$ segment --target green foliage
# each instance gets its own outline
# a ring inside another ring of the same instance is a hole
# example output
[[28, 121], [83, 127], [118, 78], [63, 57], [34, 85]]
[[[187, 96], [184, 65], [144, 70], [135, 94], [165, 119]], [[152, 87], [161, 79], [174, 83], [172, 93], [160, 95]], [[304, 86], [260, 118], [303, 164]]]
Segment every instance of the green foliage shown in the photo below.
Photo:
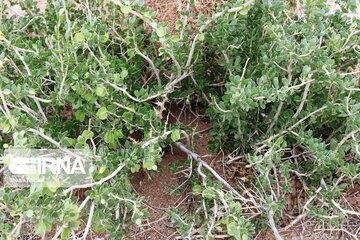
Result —
[[[347, 183], [360, 181], [357, 174], [359, 170], [359, 122], [360, 116], [357, 106], [360, 101], [359, 88], [359, 74], [354, 70], [358, 65], [359, 19], [351, 18], [338, 11], [333, 14], [328, 13], [328, 4], [324, 1], [308, 1], [304, 6], [304, 12], [292, 12], [292, 6], [280, 1], [263, 1], [250, 9], [246, 18], [222, 18], [208, 33], [218, 37], [207, 40], [208, 49], [216, 49], [226, 60], [218, 64], [219, 71], [225, 72], [228, 79], [223, 90], [225, 94], [213, 94], [211, 98], [213, 103], [208, 112], [213, 124], [214, 148], [232, 150], [236, 149], [242, 154], [247, 155], [247, 162], [255, 171], [257, 189], [262, 189], [265, 200], [269, 195], [272, 205], [264, 206], [266, 211], [272, 209], [279, 213], [285, 206], [281, 200], [291, 189], [290, 181], [293, 175], [289, 171], [304, 174], [305, 178], [298, 176], [306, 182], [308, 187], [315, 189], [326, 183], [337, 193], [328, 195], [323, 185], [318, 197], [330, 203], [339, 198], [343, 189], [338, 184], [338, 179], [346, 179]], [[285, 149], [308, 152], [310, 158], [295, 163]], [[330, 215], [333, 210], [342, 216], [343, 212], [338, 206], [315, 215], [320, 216]], [[272, 191], [281, 180], [280, 192], [276, 195]], [[351, 160], [345, 162], [345, 156], [351, 156]]]
[[[125, 165], [113, 178], [86, 191], [89, 203], [82, 207], [89, 208], [90, 202], [95, 206], [91, 227], [97, 233], [109, 233], [109, 238], [119, 238], [118, 231], [122, 238], [130, 224], [140, 225], [149, 214], [141, 204], [142, 199], [132, 192], [130, 180], [132, 174], [141, 170], [156, 171], [162, 158], [163, 148], [182, 139], [180, 126], [169, 126], [163, 117], [169, 102], [181, 100], [190, 106], [194, 98], [208, 109], [206, 113], [213, 126], [213, 149], [243, 155], [254, 174], [255, 198], [245, 201], [232, 191], [225, 191], [220, 183], [213, 180], [211, 171], [191, 172], [187, 179], [195, 200], [193, 213], [172, 209], [166, 213], [172, 224], [183, 238], [191, 237], [194, 231], [202, 238], [213, 238], [218, 233], [225, 233], [236, 239], [250, 239], [261, 224], [248, 218], [248, 202], [264, 220], [270, 210], [274, 212], [277, 221], [286, 204], [280, 199], [293, 190], [290, 181], [294, 175], [307, 185], [306, 196], [316, 198], [306, 206], [311, 215], [324, 219], [331, 214], [339, 214], [338, 224], [345, 218], [344, 210], [336, 204], [347, 184], [359, 182], [360, 138], [360, 103], [359, 76], [356, 69], [359, 56], [359, 20], [343, 14], [354, 7], [351, 1], [333, 14], [329, 14], [326, 2], [322, 0], [302, 1], [302, 11], [295, 11], [292, 5], [280, 0], [266, 1], [229, 1], [218, 7], [217, 13], [207, 18], [200, 13], [195, 27], [185, 23], [190, 11], [183, 11], [172, 33], [164, 23], [157, 23], [154, 12], [141, 1], [82, 1], [79, 6], [72, 1], [49, 1], [45, 9], [38, 9], [37, 1], [27, 0], [14, 5], [6, 0], [0, 3], [0, 142], [1, 151], [8, 147], [30, 148], [89, 148], [98, 156], [94, 178], [98, 181], [114, 172], [120, 166]], [[80, 211], [81, 202], [77, 201], [73, 193], [66, 195], [56, 182], [49, 182], [46, 189], [34, 187], [15, 191], [2, 187], [0, 193], [0, 226], [1, 238], [17, 238], [17, 224], [31, 223], [33, 235], [41, 235], [63, 225], [61, 239], [68, 239], [74, 229], [78, 231], [80, 220], [89, 218], [88, 211]], [[293, 151], [307, 152], [307, 161], [293, 161], [291, 155]], [[191, 164], [192, 170], [199, 166], [195, 159]], [[274, 189], [280, 181], [282, 186], [276, 194]], [[16, 10], [12, 16], [7, 11], [11, 6]], [[170, 165], [170, 171], [175, 172], [178, 165]], [[242, 189], [243, 185], [239, 184], [235, 189]]]

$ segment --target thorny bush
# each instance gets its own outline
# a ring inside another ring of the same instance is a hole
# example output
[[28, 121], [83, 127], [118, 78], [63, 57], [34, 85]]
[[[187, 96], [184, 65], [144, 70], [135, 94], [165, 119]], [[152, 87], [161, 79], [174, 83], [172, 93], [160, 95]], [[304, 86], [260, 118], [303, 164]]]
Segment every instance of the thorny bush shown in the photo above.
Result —
[[[254, 175], [249, 183], [245, 184], [240, 181], [232, 188], [212, 176], [211, 168], [193, 173], [189, 187], [197, 200], [192, 214], [178, 209], [167, 211], [169, 220], [182, 238], [189, 238], [194, 235], [211, 239], [220, 232], [236, 239], [249, 239], [269, 225], [276, 238], [280, 239], [278, 223], [286, 206], [285, 196], [294, 190], [291, 181], [295, 177], [304, 185], [305, 197], [299, 217], [312, 217], [330, 224], [342, 224], [349, 218], [360, 214], [339, 201], [349, 184], [359, 184], [360, 137], [359, 36], [359, 20], [346, 14], [356, 7], [356, 1], [342, 1], [340, 10], [331, 13], [325, 0], [291, 1], [230, 1], [220, 4], [212, 16], [206, 17], [200, 14], [195, 26], [188, 25], [188, 18], [193, 14], [188, 7], [182, 9], [174, 31], [170, 32], [165, 23], [156, 22], [155, 12], [145, 6], [143, 1], [106, 0], [102, 1], [43, 0], [5, 1], [0, 2], [0, 110], [1, 148], [89, 148], [98, 158], [94, 179], [106, 181], [87, 190], [84, 202], [80, 202], [72, 195], [77, 189], [69, 191], [59, 188], [56, 182], [48, 182], [47, 188], [0, 189], [0, 237], [7, 239], [32, 237], [36, 235], [67, 239], [71, 236], [86, 237], [90, 230], [116, 240], [123, 237], [131, 223], [141, 225], [148, 213], [141, 203], [142, 199], [133, 193], [130, 182], [131, 174], [143, 169], [155, 172], [162, 156], [162, 149], [181, 139], [182, 126], [169, 125], [164, 116], [170, 102], [181, 100], [186, 104], [196, 101], [207, 108], [206, 115], [212, 121], [213, 150], [231, 153], [225, 162], [243, 159]], [[202, 164], [200, 158], [192, 164]], [[134, 134], [142, 136], [134, 140]]]

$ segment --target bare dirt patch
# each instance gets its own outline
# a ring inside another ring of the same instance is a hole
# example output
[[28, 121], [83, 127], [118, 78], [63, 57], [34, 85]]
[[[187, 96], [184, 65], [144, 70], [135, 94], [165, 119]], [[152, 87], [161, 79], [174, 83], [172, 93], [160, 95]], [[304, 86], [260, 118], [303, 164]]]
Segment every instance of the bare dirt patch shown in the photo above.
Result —
[[[148, 0], [145, 4], [152, 9], [157, 12], [157, 20], [160, 22], [164, 22], [168, 23], [168, 26], [171, 32], [175, 29], [175, 23], [177, 19], [180, 19], [180, 8], [183, 12], [187, 7], [187, 0]], [[206, 16], [210, 16], [216, 5], [216, 0], [196, 0], [196, 6], [190, 6], [190, 10], [196, 14], [188, 19], [188, 23], [193, 24], [196, 22], [197, 16], [201, 13], [205, 14]]]
[[165, 152], [162, 162], [159, 165], [159, 171], [155, 174], [148, 172], [142, 171], [135, 174], [132, 179], [133, 190], [139, 195], [145, 197], [143, 202], [148, 209], [150, 214], [147, 222], [141, 230], [141, 228], [133, 229], [134, 233], [129, 236], [129, 239], [165, 239], [170, 236], [175, 232], [175, 229], [171, 228], [168, 219], [164, 217], [164, 213], [171, 208], [182, 204], [187, 197], [187, 193], [179, 194], [170, 194], [170, 190], [180, 185], [182, 180], [169, 171], [169, 165], [172, 163], [182, 162], [188, 157], [183, 153], [176, 149], [170, 150], [170, 149]]
[[[156, 172], [152, 172], [143, 170], [133, 175], [132, 182], [134, 191], [140, 196], [144, 197], [144, 206], [148, 208], [149, 216], [146, 223], [139, 227], [133, 227], [128, 234], [126, 239], [171, 239], [176, 235], [176, 230], [170, 226], [170, 220], [165, 216], [165, 212], [171, 208], [176, 207], [186, 212], [191, 211], [191, 207], [192, 195], [190, 189], [181, 189], [181, 191], [173, 191], [183, 183], [186, 179], [175, 173], [170, 170], [172, 164], [178, 165], [179, 169], [183, 169], [184, 162], [187, 158], [186, 154], [174, 147], [166, 149], [161, 162], [158, 166], [159, 170]], [[204, 132], [188, 136], [196, 152], [202, 156], [206, 155], [209, 162], [212, 155], [208, 152], [208, 144], [211, 138], [208, 132], [212, 127], [201, 114], [192, 113], [184, 107], [175, 105], [170, 107], [170, 113], [163, 119], [168, 119], [169, 124], [179, 124], [185, 127], [192, 128], [194, 132]], [[183, 144], [188, 144], [185, 139]]]

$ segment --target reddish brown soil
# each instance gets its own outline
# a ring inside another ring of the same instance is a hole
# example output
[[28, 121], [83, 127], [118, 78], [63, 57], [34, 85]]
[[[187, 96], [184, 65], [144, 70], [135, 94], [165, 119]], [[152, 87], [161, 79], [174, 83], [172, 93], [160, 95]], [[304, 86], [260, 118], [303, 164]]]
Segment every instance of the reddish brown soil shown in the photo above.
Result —
[[[157, 20], [160, 22], [166, 22], [170, 30], [173, 31], [175, 28], [175, 23], [177, 19], [180, 19], [179, 6], [178, 2], [180, 2], [182, 11], [186, 10], [187, 0], [150, 0], [146, 1], [146, 5], [151, 8], [157, 12]], [[193, 6], [189, 9], [196, 14], [194, 17], [189, 17], [188, 23], [193, 25], [196, 21], [198, 14], [202, 13], [209, 17], [216, 4], [216, 0], [197, 0], [196, 6]]]
[[[175, 148], [172, 153], [170, 149], [164, 154], [162, 162], [159, 165], [159, 171], [154, 174], [149, 172], [142, 171], [134, 174], [132, 181], [134, 191], [139, 195], [144, 197], [144, 204], [148, 208], [150, 216], [147, 223], [156, 221], [163, 217], [166, 210], [176, 206], [187, 197], [186, 193], [171, 196], [170, 191], [181, 184], [182, 180], [169, 171], [169, 164], [177, 162], [182, 162], [188, 157], [184, 154]], [[140, 228], [133, 229], [134, 232], [130, 234], [129, 239], [165, 239], [176, 231], [169, 226], [169, 219], [163, 218], [165, 219], [150, 225], [145, 225], [142, 229]]]
[[174, 196], [170, 195], [169, 191], [171, 187], [176, 187], [182, 182], [180, 178], [178, 178], [169, 171], [169, 166], [171, 163], [182, 162], [187, 158], [187, 155], [176, 149], [173, 149], [173, 151], [169, 150], [164, 154], [162, 161], [159, 165], [159, 169], [157, 173], [149, 172], [142, 171], [134, 174], [132, 181], [134, 190], [140, 195], [145, 197], [146, 204], [151, 208], [159, 209], [174, 207], [179, 198], [179, 196]]
[[348, 205], [348, 206], [353, 208], [355, 211], [359, 211], [360, 209], [360, 185], [358, 184], [350, 186], [349, 186], [347, 190], [346, 191], [346, 196], [344, 200], [344, 206]]
[[[176, 163], [181, 167], [188, 156], [176, 148], [170, 148], [165, 150], [164, 155], [157, 172], [143, 171], [134, 174], [132, 181], [133, 188], [136, 193], [144, 198], [144, 204], [147, 208], [149, 212], [148, 221], [141, 227], [133, 227], [128, 234], [126, 239], [165, 239], [170, 238], [176, 234], [176, 229], [171, 228], [169, 219], [164, 216], [164, 213], [172, 207], [177, 207], [186, 212], [190, 209], [191, 192], [188, 190], [182, 190], [180, 195], [177, 190], [175, 194], [170, 194], [170, 192], [186, 180], [178, 174], [176, 175], [169, 171], [169, 164]], [[169, 124], [180, 124], [186, 127], [191, 127], [194, 132], [211, 129], [211, 125], [202, 117], [198, 117], [186, 110], [182, 111], [182, 107], [176, 106], [172, 106], [168, 118]], [[201, 155], [209, 155], [207, 148], [208, 143], [211, 139], [207, 130], [202, 134], [198, 134], [191, 139], [196, 152]], [[203, 159], [211, 160], [211, 157]], [[184, 144], [187, 144], [184, 139]]]

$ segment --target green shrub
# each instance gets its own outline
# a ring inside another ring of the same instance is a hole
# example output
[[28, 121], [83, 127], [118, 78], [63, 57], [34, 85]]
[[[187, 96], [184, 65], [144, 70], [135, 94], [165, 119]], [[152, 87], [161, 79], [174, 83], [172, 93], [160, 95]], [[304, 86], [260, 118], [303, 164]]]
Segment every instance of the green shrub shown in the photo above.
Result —
[[[342, 14], [354, 8], [352, 1], [334, 14], [329, 14], [327, 2], [320, 0], [307, 1], [303, 4], [294, 6], [279, 0], [267, 1], [229, 1], [223, 5], [209, 18], [199, 14], [196, 26], [190, 26], [185, 20], [191, 12], [184, 9], [173, 33], [168, 30], [165, 23], [157, 23], [154, 12], [145, 6], [143, 1], [79, 1], [49, 1], [47, 6], [41, 1], [28, 0], [17, 4], [4, 1], [0, 3], [0, 113], [1, 148], [90, 148], [98, 157], [94, 177], [97, 182], [115, 172], [111, 179], [86, 191], [87, 205], [82, 205], [68, 191], [55, 187], [18, 189], [0, 188], [1, 237], [10, 239], [27, 234], [20, 231], [21, 225], [28, 222], [33, 227], [31, 234], [43, 235], [55, 228], [63, 239], [70, 238], [71, 232], [79, 229], [79, 219], [87, 219], [89, 214], [81, 208], [90, 206], [91, 228], [98, 233], [107, 232], [112, 239], [122, 238], [126, 230], [121, 228], [123, 221], [140, 225], [149, 212], [141, 206], [142, 199], [133, 193], [130, 182], [131, 174], [143, 169], [156, 170], [164, 148], [180, 140], [180, 126], [169, 126], [163, 117], [168, 104], [179, 99], [186, 104], [194, 98], [203, 103], [213, 127], [213, 150], [233, 151], [246, 157], [247, 166], [253, 170], [255, 177], [252, 183], [256, 188], [249, 191], [241, 183], [234, 190], [226, 191], [221, 184], [209, 177], [200, 181], [195, 172], [191, 179], [193, 194], [197, 201], [193, 216], [175, 208], [166, 213], [183, 238], [190, 236], [195, 228], [198, 235], [212, 237], [217, 233], [226, 233], [236, 239], [247, 239], [269, 222], [276, 235], [272, 213], [277, 222], [286, 204], [283, 199], [291, 190], [290, 179], [295, 175], [307, 186], [306, 195], [311, 200], [303, 211], [324, 220], [331, 216], [343, 220], [354, 212], [341, 207], [337, 202], [347, 184], [359, 182], [360, 95], [358, 66], [359, 48], [359, 20]], [[293, 161], [292, 156], [295, 151], [306, 154], [307, 160]], [[253, 207], [257, 210], [253, 214], [261, 218], [252, 218], [249, 212]], [[212, 171], [197, 172], [210, 176]]]

